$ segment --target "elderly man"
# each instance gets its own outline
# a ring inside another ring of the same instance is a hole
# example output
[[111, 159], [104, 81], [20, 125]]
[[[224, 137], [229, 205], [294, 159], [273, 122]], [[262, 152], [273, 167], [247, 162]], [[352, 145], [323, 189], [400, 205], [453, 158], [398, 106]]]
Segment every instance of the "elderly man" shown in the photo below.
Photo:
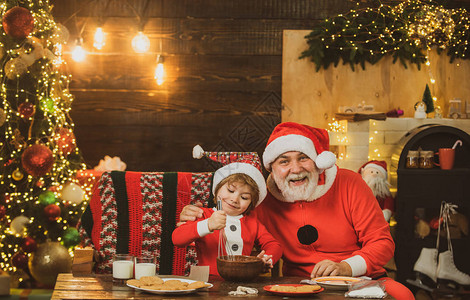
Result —
[[[329, 140], [327, 131], [292, 122], [280, 123], [273, 131], [263, 154], [263, 162], [266, 169], [271, 172], [267, 180], [268, 196], [255, 210], [256, 215], [269, 231], [284, 247], [283, 261], [283, 274], [287, 276], [315, 277], [340, 275], [345, 276], [359, 276], [364, 275], [374, 278], [384, 277], [386, 273], [383, 267], [394, 255], [394, 243], [389, 231], [389, 225], [384, 219], [382, 212], [371, 190], [356, 172], [338, 168], [335, 164], [336, 159], [333, 153], [329, 152]], [[192, 220], [201, 212], [196, 206], [186, 206], [181, 215], [181, 221]], [[392, 285], [400, 290], [399, 299], [413, 299], [412, 293], [399, 283], [392, 281]]]

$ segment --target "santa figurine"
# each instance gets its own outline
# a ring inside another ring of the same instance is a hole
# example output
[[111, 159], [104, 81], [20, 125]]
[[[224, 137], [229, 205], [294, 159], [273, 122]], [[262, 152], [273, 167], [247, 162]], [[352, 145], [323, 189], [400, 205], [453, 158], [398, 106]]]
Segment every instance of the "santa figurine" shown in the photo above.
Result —
[[363, 179], [371, 189], [379, 204], [383, 212], [386, 221], [389, 222], [392, 214], [394, 211], [394, 200], [389, 189], [390, 185], [387, 179], [387, 165], [385, 161], [371, 160], [363, 165], [358, 171], [361, 175]]

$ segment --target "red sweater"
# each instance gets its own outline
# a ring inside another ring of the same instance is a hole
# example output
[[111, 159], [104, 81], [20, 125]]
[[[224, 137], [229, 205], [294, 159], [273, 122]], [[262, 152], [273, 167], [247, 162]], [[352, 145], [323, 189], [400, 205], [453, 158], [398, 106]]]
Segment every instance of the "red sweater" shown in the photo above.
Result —
[[[284, 266], [283, 271], [285, 276], [298, 276], [309, 277], [315, 264], [322, 260], [327, 259], [337, 262], [358, 255], [364, 259], [367, 266], [366, 274], [352, 274], [356, 275], [365, 275], [373, 277], [385, 273], [383, 266], [393, 257], [394, 249], [394, 243], [390, 234], [388, 223], [385, 221], [378, 203], [371, 190], [363, 180], [359, 174], [345, 169], [339, 169], [327, 192], [319, 198], [312, 201], [298, 201], [290, 203], [276, 199], [270, 192], [266, 199], [254, 210], [259, 219], [273, 235], [284, 247], [283, 252]], [[299, 228], [308, 224], [314, 226], [318, 232], [318, 239], [310, 245], [301, 244], [296, 236]]]
[[[193, 222], [187, 222], [174, 230], [172, 236], [173, 244], [178, 247], [184, 247], [195, 241], [198, 261], [198, 265], [206, 265], [210, 266], [210, 275], [218, 275], [216, 263], [216, 259], [218, 255], [219, 229], [202, 237], [198, 233], [197, 223], [208, 218], [214, 213], [214, 209], [203, 208], [203, 217]], [[276, 241], [273, 237], [259, 221], [252, 215], [240, 217], [241, 233], [241, 237], [243, 241], [242, 250], [242, 255], [250, 255], [255, 244], [259, 245], [262, 250], [265, 250], [267, 255], [272, 255], [273, 265], [279, 260], [282, 254], [282, 248], [280, 243]], [[225, 248], [224, 255], [226, 255]]]

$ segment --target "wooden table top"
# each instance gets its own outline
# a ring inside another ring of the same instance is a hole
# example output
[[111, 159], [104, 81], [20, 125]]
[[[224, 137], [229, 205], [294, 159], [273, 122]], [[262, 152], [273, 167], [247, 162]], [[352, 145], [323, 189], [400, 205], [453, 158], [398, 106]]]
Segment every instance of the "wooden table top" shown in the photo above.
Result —
[[[236, 290], [238, 286], [245, 286], [258, 289], [259, 293], [258, 296], [248, 296], [249, 298], [274, 299], [282, 299], [286, 296], [275, 295], [263, 290], [264, 286], [272, 284], [298, 284], [302, 278], [290, 277], [280, 277], [276, 278], [268, 277], [260, 277], [252, 282], [246, 283], [227, 282], [218, 277], [211, 277], [208, 281], [214, 285], [212, 288], [189, 294], [177, 295], [160, 295], [143, 292], [124, 286], [120, 286], [113, 283], [111, 275], [107, 275], [99, 274], [91, 276], [74, 276], [70, 273], [59, 274], [52, 296], [51, 300], [66, 299], [170, 299], [186, 300], [191, 299], [232, 299], [244, 296], [229, 296], [227, 292]], [[324, 290], [324, 291], [307, 297], [312, 299], [327, 299], [331, 300], [338, 299], [345, 299], [344, 295], [344, 291], [337, 291]], [[384, 299], [394, 299], [388, 296]]]

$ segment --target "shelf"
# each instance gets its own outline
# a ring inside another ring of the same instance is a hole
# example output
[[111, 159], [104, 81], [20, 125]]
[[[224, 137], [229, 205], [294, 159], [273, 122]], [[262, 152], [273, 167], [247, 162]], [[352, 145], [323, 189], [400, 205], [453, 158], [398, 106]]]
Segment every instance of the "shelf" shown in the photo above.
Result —
[[435, 167], [437, 168], [427, 169], [398, 169], [397, 172], [398, 175], [420, 175], [418, 176], [427, 175], [446, 175], [444, 176], [451, 175], [467, 175], [467, 177], [470, 173], [470, 168], [455, 168], [451, 170], [440, 170], [442, 169]]

